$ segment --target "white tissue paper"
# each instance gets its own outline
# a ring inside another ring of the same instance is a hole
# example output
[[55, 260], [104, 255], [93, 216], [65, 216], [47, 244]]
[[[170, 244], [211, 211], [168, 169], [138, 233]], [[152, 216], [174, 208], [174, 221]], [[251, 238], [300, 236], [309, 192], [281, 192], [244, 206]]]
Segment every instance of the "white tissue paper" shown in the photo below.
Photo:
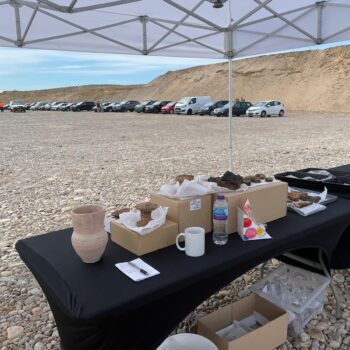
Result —
[[216, 183], [205, 181], [209, 178], [203, 175], [197, 176], [193, 181], [185, 179], [180, 186], [179, 181], [175, 184], [166, 184], [161, 186], [159, 193], [160, 194], [167, 197], [177, 199], [184, 199], [192, 197], [215, 193], [220, 192], [226, 192], [231, 191], [227, 188], [219, 187]]
[[164, 225], [166, 221], [166, 217], [168, 209], [167, 207], [159, 207], [151, 212], [151, 217], [152, 219], [146, 226], [140, 227], [137, 226], [137, 222], [141, 220], [141, 214], [139, 210], [132, 211], [123, 213], [120, 214], [118, 222], [125, 226], [129, 229], [142, 235], [146, 235], [152, 232], [158, 228]]

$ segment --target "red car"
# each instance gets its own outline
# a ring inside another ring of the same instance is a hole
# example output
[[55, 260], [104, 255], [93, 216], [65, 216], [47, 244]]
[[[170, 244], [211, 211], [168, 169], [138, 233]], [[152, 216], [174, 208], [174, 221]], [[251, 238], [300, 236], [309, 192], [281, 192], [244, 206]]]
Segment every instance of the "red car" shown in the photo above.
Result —
[[176, 102], [169, 102], [169, 103], [161, 108], [161, 113], [164, 114], [173, 114], [174, 112], [174, 110]]
[[0, 112], [3, 112], [4, 110], [4, 102], [3, 104], [0, 100]]

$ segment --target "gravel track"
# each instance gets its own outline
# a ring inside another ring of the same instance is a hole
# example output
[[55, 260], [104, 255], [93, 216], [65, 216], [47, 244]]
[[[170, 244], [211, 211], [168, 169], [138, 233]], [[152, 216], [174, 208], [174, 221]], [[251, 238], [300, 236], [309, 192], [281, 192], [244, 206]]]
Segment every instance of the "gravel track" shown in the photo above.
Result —
[[[180, 173], [218, 175], [227, 170], [227, 118], [109, 113], [31, 112], [16, 114], [6, 112], [0, 114], [0, 350], [36, 349], [59, 349], [59, 338], [52, 314], [45, 298], [31, 274], [19, 258], [14, 248], [14, 243], [21, 238], [64, 228], [70, 226], [69, 212], [72, 208], [85, 203], [99, 203], [110, 209], [133, 205], [148, 198], [150, 192], [157, 190], [164, 183]], [[288, 113], [285, 118], [234, 118], [234, 170], [244, 175], [263, 173], [270, 175], [282, 171], [307, 167], [329, 167], [349, 163], [350, 137], [350, 114], [304, 113]], [[335, 271], [335, 276], [342, 293], [343, 310], [341, 319], [337, 321], [334, 316], [334, 300], [330, 293], [324, 312], [313, 320], [302, 335], [287, 342], [279, 349], [350, 349], [350, 276], [347, 272]], [[193, 329], [197, 317], [231, 301], [243, 297], [249, 288], [260, 276], [255, 268], [203, 303], [178, 326], [177, 333]], [[278, 263], [272, 260], [267, 267], [272, 268]]]

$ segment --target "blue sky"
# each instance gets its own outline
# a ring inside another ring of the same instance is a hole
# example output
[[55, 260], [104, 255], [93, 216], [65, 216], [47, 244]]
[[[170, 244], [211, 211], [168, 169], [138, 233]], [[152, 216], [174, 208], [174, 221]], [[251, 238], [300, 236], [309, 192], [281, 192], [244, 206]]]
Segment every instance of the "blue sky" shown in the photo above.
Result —
[[104, 54], [37, 50], [10, 48], [0, 48], [0, 91], [11, 90], [29, 90], [91, 84], [129, 84], [146, 83], [161, 74], [173, 70], [200, 65], [220, 62], [220, 60], [155, 57]]
[[[128, 84], [147, 83], [159, 75], [171, 70], [175, 70], [200, 65], [220, 62], [220, 60], [179, 58], [155, 57], [103, 54], [37, 50], [10, 48], [0, 48], [0, 91], [11, 90], [31, 90], [52, 88], [57, 87], [93, 84]], [[338, 44], [322, 45], [316, 49], [324, 49]], [[350, 44], [350, 42], [343, 42], [339, 44]]]

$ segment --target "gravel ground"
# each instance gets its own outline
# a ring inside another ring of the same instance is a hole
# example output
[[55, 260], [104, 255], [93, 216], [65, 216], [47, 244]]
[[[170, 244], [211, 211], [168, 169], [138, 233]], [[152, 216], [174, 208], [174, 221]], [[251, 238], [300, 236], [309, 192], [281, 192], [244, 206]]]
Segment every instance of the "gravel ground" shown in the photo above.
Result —
[[[159, 189], [160, 185], [181, 173], [218, 175], [227, 170], [227, 119], [191, 116], [168, 116], [106, 113], [102, 114], [87, 113], [31, 112], [20, 114], [0, 113], [0, 349], [59, 349], [59, 339], [53, 316], [40, 288], [15, 251], [14, 244], [18, 239], [70, 226], [69, 212], [72, 208], [85, 203], [100, 203], [109, 209], [132, 205], [148, 198], [150, 192]], [[309, 167], [328, 167], [349, 163], [350, 135], [350, 114], [305, 113], [290, 113], [284, 118], [234, 118], [234, 147], [235, 171], [245, 175], [257, 173], [273, 174], [280, 171]], [[350, 349], [350, 277], [347, 272], [334, 271], [338, 286], [341, 290], [343, 310], [341, 319], [337, 321], [334, 316], [334, 300], [330, 293], [323, 313], [310, 322], [309, 326], [301, 336], [290, 340], [279, 349]], [[192, 331], [197, 317], [246, 294], [248, 289], [258, 278], [258, 270], [254, 269], [234, 282], [202, 304], [178, 326], [177, 332]], [[272, 268], [278, 263], [272, 260], [267, 267]]]

